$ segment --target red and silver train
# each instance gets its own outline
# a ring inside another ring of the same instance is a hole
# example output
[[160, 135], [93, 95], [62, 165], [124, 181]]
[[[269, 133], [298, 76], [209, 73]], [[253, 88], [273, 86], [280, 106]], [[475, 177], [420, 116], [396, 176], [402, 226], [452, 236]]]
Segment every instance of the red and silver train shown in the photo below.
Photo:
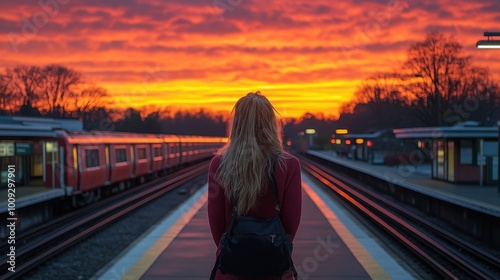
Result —
[[51, 164], [49, 155], [46, 165], [46, 173], [53, 176], [46, 176], [45, 185], [53, 187], [59, 187], [65, 189], [67, 194], [75, 198], [74, 202], [78, 204], [88, 204], [100, 198], [102, 190], [113, 191], [125, 188], [137, 182], [143, 182], [149, 177], [153, 177], [167, 172], [183, 165], [211, 157], [221, 147], [225, 144], [228, 138], [216, 137], [163, 135], [108, 132], [75, 132], [69, 133], [61, 130], [56, 132], [56, 141], [52, 142], [52, 152], [52, 159], [57, 164]]

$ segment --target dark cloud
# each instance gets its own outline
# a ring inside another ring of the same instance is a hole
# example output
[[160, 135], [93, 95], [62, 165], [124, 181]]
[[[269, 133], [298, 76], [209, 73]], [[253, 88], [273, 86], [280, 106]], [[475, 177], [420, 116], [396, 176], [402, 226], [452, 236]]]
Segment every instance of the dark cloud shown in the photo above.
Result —
[[177, 26], [176, 31], [183, 33], [192, 33], [213, 34], [219, 34], [236, 33], [241, 31], [239, 27], [233, 24], [228, 21], [213, 21], [209, 22], [205, 22], [184, 26]]
[[263, 10], [252, 10], [245, 7], [238, 6], [237, 9], [230, 12], [224, 12], [224, 19], [237, 22], [242, 22], [246, 25], [256, 25], [262, 28], [270, 29], [281, 28], [286, 28], [307, 27], [311, 24], [307, 21], [294, 19], [291, 15], [285, 14], [285, 11], [280, 10], [276, 9], [270, 8]]
[[87, 40], [70, 40], [66, 42], [67, 48], [68, 49], [77, 50], [81, 51], [82, 50], [86, 50], [90, 48], [90, 44], [92, 44]]
[[114, 41], [106, 42], [101, 42], [99, 48], [99, 50], [105, 51], [121, 49], [125, 48], [127, 46], [127, 42], [122, 40], [112, 40]]
[[170, 24], [173, 26], [183, 26], [190, 25], [193, 23], [189, 20], [184, 18], [179, 18], [177, 19]]
[[440, 10], [438, 14], [439, 18], [442, 19], [452, 19], [456, 16], [451, 12], [446, 10]]
[[6, 33], [4, 34], [11, 33], [21, 33], [22, 23], [21, 21], [17, 22], [13, 21], [11, 21], [0, 18], [0, 33]]
[[320, 5], [316, 7], [314, 12], [317, 14], [327, 14], [331, 12], [332, 10], [329, 6], [321, 5]]
[[426, 33], [437, 32], [443, 33], [446, 34], [454, 34], [458, 31], [457, 26], [453, 25], [454, 26], [439, 24], [428, 24], [424, 29]]
[[478, 11], [484, 13], [489, 13], [496, 12], [496, 13], [500, 12], [500, 1], [496, 0], [497, 1], [486, 1], [485, 5]]
[[90, 17], [95, 18], [102, 22], [107, 22], [111, 20], [113, 16], [109, 13], [104, 11], [95, 11], [91, 12], [85, 9], [76, 9], [71, 12], [71, 16], [74, 21], [76, 21], [81, 20], [79, 21], [85, 20]]

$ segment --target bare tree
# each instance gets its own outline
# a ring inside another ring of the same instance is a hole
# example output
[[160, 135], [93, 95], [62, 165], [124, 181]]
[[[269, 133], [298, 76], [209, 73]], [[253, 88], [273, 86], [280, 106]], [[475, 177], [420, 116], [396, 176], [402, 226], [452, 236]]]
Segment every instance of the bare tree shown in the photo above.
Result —
[[80, 119], [86, 122], [90, 121], [94, 122], [97, 121], [93, 118], [97, 115], [93, 113], [97, 111], [104, 107], [105, 99], [108, 95], [106, 90], [104, 88], [97, 86], [84, 84], [72, 94], [71, 99], [73, 104], [70, 108], [68, 105], [67, 109], [72, 111], [72, 116]]
[[0, 73], [0, 113], [12, 113], [17, 109], [16, 103], [17, 103], [13, 93], [11, 84], [11, 80], [7, 75]]
[[[453, 125], [457, 119], [462, 120], [467, 114], [462, 113], [463, 102], [474, 96], [480, 91], [491, 91], [487, 88], [493, 85], [489, 80], [489, 75], [486, 69], [479, 67], [474, 67], [471, 63], [471, 57], [463, 54], [463, 47], [452, 37], [447, 37], [438, 33], [430, 33], [423, 42], [416, 43], [409, 48], [407, 60], [403, 67], [404, 71], [422, 74], [422, 79], [418, 82], [409, 84], [405, 87], [412, 100], [412, 108], [417, 117], [425, 124], [430, 126]], [[481, 98], [477, 102], [483, 102]]]
[[59, 65], [50, 65], [43, 68], [40, 86], [41, 97], [44, 104], [44, 108], [49, 116], [58, 117], [67, 117], [70, 113], [70, 109], [73, 104], [72, 100], [76, 95], [77, 86], [81, 83], [81, 74], [70, 69]]
[[40, 100], [40, 94], [39, 87], [41, 79], [41, 69], [37, 66], [18, 66], [12, 69], [7, 69], [5, 74], [4, 79], [8, 85], [8, 87], [12, 96], [12, 106], [16, 108], [23, 107], [28, 108], [36, 108]]

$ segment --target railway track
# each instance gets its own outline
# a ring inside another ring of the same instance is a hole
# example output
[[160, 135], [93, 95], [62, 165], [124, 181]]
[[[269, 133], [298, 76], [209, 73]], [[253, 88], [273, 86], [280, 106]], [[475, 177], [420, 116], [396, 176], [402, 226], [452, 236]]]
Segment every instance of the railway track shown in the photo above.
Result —
[[[90, 236], [101, 229], [126, 216], [134, 210], [167, 193], [190, 181], [208, 170], [208, 161], [185, 168], [168, 176], [131, 189], [110, 198], [74, 211], [40, 227], [35, 228], [16, 237], [16, 260], [15, 273], [8, 271], [7, 258], [3, 258], [1, 263], [2, 273], [0, 280], [7, 279], [18, 279], [38, 266]], [[0, 245], [0, 251], [5, 252], [9, 245], [3, 241]]]
[[440, 277], [447, 279], [500, 279], [500, 259], [434, 224], [422, 217], [384, 197], [351, 179], [337, 174], [327, 167], [311, 161], [300, 156], [302, 166], [305, 170], [332, 190], [346, 203], [351, 206], [359, 213], [383, 230], [425, 264]]

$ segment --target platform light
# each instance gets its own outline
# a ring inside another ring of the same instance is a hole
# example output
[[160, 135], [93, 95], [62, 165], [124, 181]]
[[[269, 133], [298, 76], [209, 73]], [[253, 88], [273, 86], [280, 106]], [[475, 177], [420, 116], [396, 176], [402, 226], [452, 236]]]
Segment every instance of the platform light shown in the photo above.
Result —
[[45, 143], [46, 147], [46, 152], [48, 153], [57, 152], [58, 148], [58, 143], [56, 142], [47, 142]]
[[500, 49], [500, 40], [481, 40], [476, 43], [476, 47], [479, 49]]
[[348, 130], [346, 129], [336, 129], [335, 132], [337, 135], [343, 135], [348, 134]]
[[337, 139], [336, 138], [335, 143], [339, 145], [342, 144], [342, 140], [341, 139]]
[[417, 147], [420, 148], [425, 148], [425, 142], [423, 141], [418, 141], [417, 143]]
[[364, 143], [364, 139], [360, 138], [357, 138], [355, 141], [356, 144], [363, 144]]
[[489, 38], [486, 40], [481, 40], [476, 43], [476, 48], [481, 49], [500, 49], [500, 40], [492, 40], [491, 37], [500, 36], [500, 32], [484, 32], [484, 36]]
[[306, 129], [305, 132], [307, 134], [312, 135], [310, 134], [315, 134], [316, 132], [316, 130], [311, 128], [310, 129]]

